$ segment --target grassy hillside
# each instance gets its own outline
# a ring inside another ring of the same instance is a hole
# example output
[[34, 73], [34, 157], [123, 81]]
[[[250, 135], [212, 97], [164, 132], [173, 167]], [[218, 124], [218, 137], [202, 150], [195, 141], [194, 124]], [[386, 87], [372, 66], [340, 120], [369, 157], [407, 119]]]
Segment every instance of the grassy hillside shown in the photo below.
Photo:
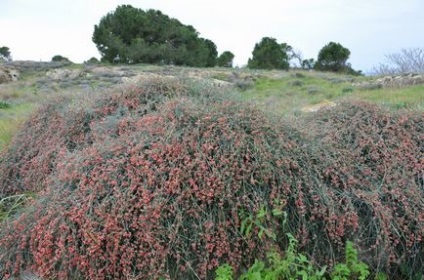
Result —
[[347, 100], [360, 100], [383, 105], [392, 109], [407, 108], [424, 110], [424, 85], [418, 85], [406, 87], [367, 89], [359, 89], [354, 84], [370, 79], [365, 77], [357, 77], [328, 73], [306, 72], [297, 71], [293, 72], [284, 73], [280, 76], [275, 77], [262, 75], [257, 79], [252, 89], [247, 90], [244, 95], [247, 99], [254, 100], [266, 108], [278, 112], [285, 114], [295, 113], [305, 107], [327, 101], [335, 102], [339, 102]]
[[[266, 110], [270, 110], [278, 114], [292, 115], [298, 113], [309, 106], [322, 103], [337, 102], [348, 100], [360, 100], [383, 105], [394, 110], [402, 108], [424, 110], [423, 84], [414, 86], [370, 89], [361, 89], [354, 85], [374, 78], [366, 77], [359, 77], [329, 73], [302, 71], [253, 71], [245, 69], [204, 69], [173, 67], [163, 67], [148, 65], [142, 65], [119, 67], [101, 67], [78, 65], [70, 65], [58, 68], [85, 74], [75, 77], [55, 79], [45, 74], [55, 70], [57, 66], [52, 69], [45, 65], [28, 66], [22, 69], [22, 73], [20, 81], [0, 86], [0, 102], [7, 103], [8, 107], [0, 106], [0, 148], [9, 142], [19, 123], [34, 106], [52, 96], [70, 94], [83, 91], [89, 93], [96, 90], [122, 83], [123, 77], [133, 77], [139, 75], [152, 74], [209, 78], [228, 82], [232, 84], [236, 90], [242, 91], [243, 100], [253, 101]], [[104, 70], [103, 73], [95, 69], [116, 69], [110, 71]]]
[[[255, 277], [279, 273], [281, 280], [314, 274], [315, 279], [358, 279], [369, 270], [371, 279], [384, 274], [394, 279], [421, 279], [424, 261], [424, 181], [424, 123], [422, 86], [367, 89], [358, 86], [371, 78], [312, 72], [253, 71], [230, 69], [197, 69], [140, 65], [132, 67], [100, 67], [74, 66], [66, 71], [26, 71], [21, 81], [1, 87], [2, 103], [1, 112], [3, 148], [0, 157], [0, 277], [18, 276], [29, 271], [45, 279], [215, 279], [215, 269], [225, 267], [237, 277], [248, 271]], [[263, 269], [267, 265], [274, 266], [274, 271]]]

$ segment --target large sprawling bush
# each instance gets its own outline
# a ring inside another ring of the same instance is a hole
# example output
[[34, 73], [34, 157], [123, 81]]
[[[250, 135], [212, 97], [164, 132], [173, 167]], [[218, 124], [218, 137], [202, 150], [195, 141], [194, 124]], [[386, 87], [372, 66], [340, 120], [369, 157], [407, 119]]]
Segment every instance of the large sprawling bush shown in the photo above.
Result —
[[299, 242], [299, 250], [308, 255], [313, 263], [330, 267], [344, 255], [346, 241], [353, 241], [360, 250], [360, 257], [376, 271], [384, 271], [395, 277], [410, 277], [424, 268], [423, 238], [424, 228], [423, 144], [424, 138], [423, 115], [412, 112], [393, 114], [366, 104], [344, 104], [295, 123], [269, 116], [252, 106], [231, 100], [215, 88], [173, 78], [146, 80], [139, 85], [119, 88], [93, 97], [67, 97], [44, 106], [29, 120], [10, 146], [0, 157], [0, 198], [20, 193], [33, 192], [39, 194], [22, 212], [2, 222], [0, 233], [0, 268], [4, 277], [15, 275], [28, 269], [44, 278], [77, 279], [212, 279], [218, 265], [229, 263], [238, 274], [272, 249], [282, 253], [288, 245], [287, 233], [292, 233]]

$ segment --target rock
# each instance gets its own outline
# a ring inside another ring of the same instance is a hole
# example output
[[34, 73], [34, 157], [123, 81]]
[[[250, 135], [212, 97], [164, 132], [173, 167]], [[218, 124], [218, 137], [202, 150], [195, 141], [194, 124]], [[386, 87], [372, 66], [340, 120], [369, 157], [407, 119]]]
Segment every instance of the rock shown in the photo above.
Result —
[[130, 84], [134, 85], [147, 80], [149, 79], [153, 79], [166, 78], [175, 79], [175, 76], [162, 75], [153, 73], [142, 73], [144, 74], [140, 74], [133, 76], [129, 77], [125, 77], [125, 76], [121, 78], [121, 82], [125, 84]]
[[[121, 83], [126, 84], [136, 85], [138, 83], [153, 79], [162, 79], [170, 81], [171, 80], [178, 80], [178, 77], [173, 75], [164, 75], [160, 74], [152, 73], [145, 72], [147, 73], [140, 74], [130, 77], [122, 77], [121, 79]], [[212, 86], [217, 87], [225, 88], [226, 87], [232, 87], [233, 83], [217, 79], [211, 78], [203, 78], [198, 76], [192, 75], [191, 74], [190, 79], [197, 80], [205, 82], [209, 82]]]
[[94, 76], [99, 77], [124, 77], [133, 76], [133, 73], [126, 73], [129, 71], [126, 71], [118, 67], [97, 67], [90, 69], [90, 71]]
[[9, 82], [16, 81], [19, 79], [19, 71], [13, 68], [0, 65], [0, 84]]
[[424, 76], [420, 74], [414, 73], [407, 73], [399, 75], [387, 76], [379, 78], [373, 81], [358, 83], [352, 85], [360, 89], [372, 89], [383, 88], [400, 87], [413, 85], [424, 84]]
[[19, 70], [20, 73], [28, 72], [47, 71], [53, 69], [64, 67], [69, 65], [72, 63], [60, 62], [47, 62], [27, 61], [11, 61], [9, 62], [3, 63], [7, 66], [13, 67], [15, 69]]
[[82, 72], [78, 70], [60, 69], [52, 69], [54, 70], [50, 70], [46, 73], [46, 77], [47, 77], [54, 80], [76, 79], [82, 75]]
[[328, 109], [332, 107], [337, 106], [337, 103], [331, 101], [325, 100], [317, 104], [311, 105], [306, 106], [302, 108], [301, 109], [302, 112], [316, 112], [320, 110], [323, 110]]

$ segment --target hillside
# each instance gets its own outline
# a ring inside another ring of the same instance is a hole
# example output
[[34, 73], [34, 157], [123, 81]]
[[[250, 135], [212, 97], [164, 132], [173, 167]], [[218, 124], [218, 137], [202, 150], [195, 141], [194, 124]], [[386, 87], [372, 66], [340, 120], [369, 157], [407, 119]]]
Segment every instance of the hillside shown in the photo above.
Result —
[[303, 275], [312, 279], [358, 279], [368, 277], [382, 279], [421, 279], [423, 274], [424, 200], [424, 86], [420, 75], [393, 77], [356, 77], [329, 73], [298, 71], [252, 71], [244, 69], [203, 69], [144, 65], [128, 66], [76, 65], [18, 62], [12, 65], [20, 74], [18, 81], [0, 85], [0, 140], [2, 144], [0, 158], [0, 277], [23, 277], [28, 274], [41, 279], [215, 279], [215, 270], [227, 265], [235, 276], [272, 274], [279, 279], [295, 279]]
[[404, 108], [424, 110], [424, 99], [423, 95], [424, 79], [420, 74], [412, 77], [358, 77], [327, 73], [300, 71], [253, 71], [246, 69], [228, 69], [222, 68], [204, 69], [178, 67], [145, 65], [129, 66], [75, 65], [57, 63], [20, 62], [7, 63], [4, 67], [20, 73], [19, 81], [0, 84], [0, 147], [9, 141], [12, 135], [16, 130], [16, 126], [35, 105], [57, 94], [63, 95], [78, 92], [89, 94], [93, 92], [119, 84], [127, 83], [145, 77], [159, 75], [210, 79], [225, 86], [231, 86], [240, 91], [244, 100], [252, 100], [267, 110], [271, 110], [277, 113], [293, 115], [301, 111], [312, 111], [323, 106], [330, 105], [346, 99], [361, 100], [384, 105], [392, 109], [399, 109]]

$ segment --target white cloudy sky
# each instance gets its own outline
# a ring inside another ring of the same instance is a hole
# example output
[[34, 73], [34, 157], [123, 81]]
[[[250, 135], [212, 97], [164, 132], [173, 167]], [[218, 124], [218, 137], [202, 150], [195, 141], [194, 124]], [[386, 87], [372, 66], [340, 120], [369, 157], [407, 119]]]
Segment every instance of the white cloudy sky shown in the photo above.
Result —
[[220, 53], [228, 49], [235, 54], [234, 64], [241, 66], [246, 64], [256, 42], [265, 36], [274, 37], [280, 42], [285, 42], [302, 52], [305, 58], [316, 58], [320, 49], [330, 41], [338, 42], [351, 50], [351, 61], [353, 68], [366, 71], [384, 60], [386, 54], [396, 52], [403, 48], [424, 47], [424, 0], [264, 0], [258, 1], [202, 0], [141, 0], [137, 1], [101, 0], [0, 0], [0, 46], [9, 46], [14, 60], [36, 60], [49, 61], [56, 53], [67, 57], [75, 62], [83, 62], [93, 56], [99, 58], [99, 54], [91, 38], [94, 27], [106, 13], [113, 11], [119, 4], [129, 4], [142, 9], [156, 9], [179, 20], [184, 24], [193, 25], [202, 37], [210, 39], [215, 42]]

